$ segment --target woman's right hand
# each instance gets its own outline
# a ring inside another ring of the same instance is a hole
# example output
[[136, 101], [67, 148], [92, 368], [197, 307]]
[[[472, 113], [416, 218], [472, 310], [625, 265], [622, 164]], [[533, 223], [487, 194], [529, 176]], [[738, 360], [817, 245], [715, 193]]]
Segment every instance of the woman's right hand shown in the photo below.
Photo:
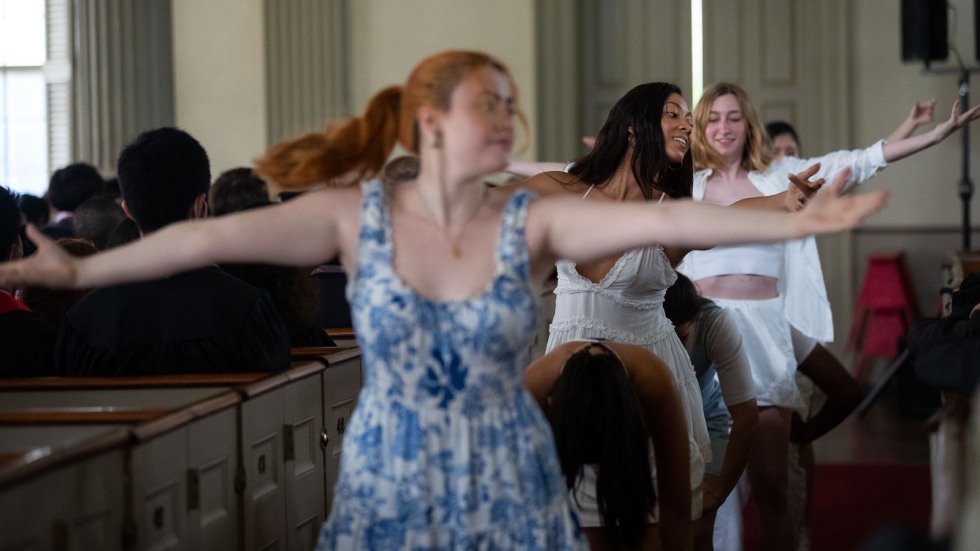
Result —
[[803, 208], [809, 198], [821, 188], [825, 182], [825, 178], [819, 178], [813, 181], [809, 181], [820, 169], [820, 163], [816, 163], [798, 174], [789, 174], [790, 185], [785, 196], [785, 206], [791, 212], [796, 212]]
[[796, 215], [796, 222], [804, 235], [828, 233], [850, 229], [856, 227], [867, 217], [883, 209], [887, 202], [888, 194], [884, 189], [854, 194], [843, 195], [851, 175], [851, 169], [843, 169], [835, 178], [826, 192], [815, 194]]
[[55, 288], [72, 288], [77, 285], [78, 275], [78, 260], [67, 253], [32, 224], [27, 226], [27, 236], [37, 247], [36, 253], [25, 259], [0, 263], [0, 288], [22, 287], [28, 285]]
[[937, 125], [934, 129], [936, 143], [940, 142], [963, 126], [980, 118], [980, 104], [974, 106], [964, 113], [960, 114], [960, 98], [954, 101], [949, 119]]

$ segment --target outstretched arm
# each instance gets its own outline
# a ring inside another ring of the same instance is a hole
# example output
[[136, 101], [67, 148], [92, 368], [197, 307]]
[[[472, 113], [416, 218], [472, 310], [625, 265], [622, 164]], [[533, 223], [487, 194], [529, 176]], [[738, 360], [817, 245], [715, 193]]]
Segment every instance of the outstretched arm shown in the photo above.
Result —
[[925, 133], [888, 143], [883, 146], [884, 157], [887, 162], [896, 161], [940, 143], [944, 139], [964, 126], [980, 118], [980, 105], [976, 105], [960, 115], [960, 100], [956, 99], [952, 107], [950, 117], [946, 120], [940, 123], [930, 131]]
[[887, 142], [894, 142], [909, 137], [919, 126], [933, 121], [936, 101], [934, 98], [924, 102], [915, 101], [908, 115], [902, 122], [886, 139]]
[[705, 477], [704, 507], [706, 511], [715, 510], [721, 505], [735, 486], [745, 469], [759, 421], [759, 416], [749, 360], [738, 326], [728, 312], [721, 310], [715, 315], [698, 317], [698, 331], [704, 334], [703, 342], [707, 356], [715, 366], [723, 395], [732, 419], [732, 425], [722, 467], [716, 480], [709, 481], [710, 477]]
[[0, 264], [0, 287], [38, 285], [60, 288], [90, 288], [124, 282], [154, 279], [213, 264], [250, 262], [289, 265], [313, 265], [335, 256], [340, 250], [340, 219], [359, 209], [350, 205], [360, 194], [358, 189], [319, 191], [283, 204], [203, 221], [176, 223], [153, 233], [136, 242], [89, 257], [72, 258], [34, 227], [28, 228], [28, 235], [38, 246], [37, 252], [25, 260]]
[[802, 419], [795, 412], [790, 437], [793, 442], [804, 444], [811, 442], [822, 436], [840, 424], [859, 404], [862, 398], [862, 392], [858, 383], [833, 355], [821, 345], [817, 344], [813, 351], [799, 364], [798, 370], [810, 379], [826, 394], [827, 398], [820, 410], [810, 419]]
[[[789, 185], [787, 191], [768, 196], [750, 197], [737, 201], [729, 206], [740, 208], [747, 208], [780, 212], [794, 212], [803, 208], [809, 198], [825, 184], [825, 178], [811, 179], [820, 169], [820, 163], [816, 163], [797, 174], [789, 174]], [[664, 250], [672, 266], [677, 267], [694, 247], [687, 247], [665, 246]], [[710, 247], [699, 247], [702, 249]]]
[[563, 171], [567, 163], [551, 162], [511, 161], [506, 168], [505, 172], [528, 177], [535, 176], [544, 172]]
[[639, 203], [588, 203], [572, 199], [558, 198], [537, 201], [529, 214], [526, 235], [535, 263], [535, 271], [543, 272], [549, 263], [561, 258], [582, 262], [592, 261], [631, 249], [657, 244], [689, 248], [792, 239], [814, 234], [831, 233], [856, 227], [868, 216], [884, 207], [888, 193], [879, 191], [841, 196], [840, 191], [849, 178], [849, 171], [842, 171], [831, 186], [831, 193], [817, 193], [799, 213], [791, 214], [759, 211], [755, 209], [734, 209], [693, 201], [674, 201], [661, 204]]

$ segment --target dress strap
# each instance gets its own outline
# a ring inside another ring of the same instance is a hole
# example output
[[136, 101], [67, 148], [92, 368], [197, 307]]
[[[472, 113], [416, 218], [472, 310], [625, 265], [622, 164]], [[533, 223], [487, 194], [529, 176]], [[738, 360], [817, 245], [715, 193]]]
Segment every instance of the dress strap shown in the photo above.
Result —
[[584, 194], [582, 197], [582, 199], [583, 199], [587, 198], [589, 194], [593, 189], [595, 186], [594, 182]]
[[496, 255], [497, 271], [500, 272], [504, 265], [508, 266], [527, 283], [533, 284], [530, 267], [530, 258], [526, 243], [525, 231], [528, 207], [536, 195], [525, 190], [519, 190], [510, 197], [503, 213]]
[[361, 225], [359, 230], [357, 267], [353, 267], [349, 275], [354, 274], [354, 280], [359, 277], [361, 269], [366, 266], [378, 266], [385, 265], [390, 266], [391, 258], [389, 221], [385, 203], [383, 189], [377, 179], [361, 183], [363, 197], [361, 207]]

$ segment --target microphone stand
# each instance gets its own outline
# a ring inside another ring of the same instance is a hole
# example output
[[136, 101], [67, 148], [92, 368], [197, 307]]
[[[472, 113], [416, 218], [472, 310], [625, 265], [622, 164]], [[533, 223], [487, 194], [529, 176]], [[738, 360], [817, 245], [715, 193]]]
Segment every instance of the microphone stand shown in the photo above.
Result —
[[[974, 185], [969, 175], [970, 160], [969, 151], [969, 123], [961, 128], [962, 160], [962, 177], [959, 183], [958, 189], [962, 205], [962, 251], [968, 253], [971, 249], [971, 241], [970, 204], [974, 189]], [[961, 113], [965, 113], [969, 105], [969, 77], [970, 71], [964, 67], [961, 72], [959, 84], [959, 90]]]

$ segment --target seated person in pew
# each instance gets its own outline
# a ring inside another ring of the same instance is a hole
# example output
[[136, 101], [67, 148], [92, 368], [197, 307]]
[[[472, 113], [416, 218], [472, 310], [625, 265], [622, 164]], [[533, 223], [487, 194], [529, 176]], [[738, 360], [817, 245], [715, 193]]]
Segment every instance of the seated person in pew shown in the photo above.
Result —
[[[691, 527], [686, 423], [673, 373], [657, 356], [638, 345], [591, 340], [576, 340], [560, 345], [531, 364], [525, 374], [525, 385], [545, 412], [554, 433], [562, 473], [592, 549], [674, 549], [677, 543], [686, 541]], [[656, 480], [651, 469], [651, 454], [656, 466]]]
[[980, 373], [980, 272], [972, 272], [965, 277], [958, 290], [952, 294], [952, 310], [948, 317], [925, 318], [915, 323], [909, 330], [908, 345], [917, 379], [923, 383], [939, 389], [954, 390], [966, 396], [974, 395]]
[[99, 251], [107, 249], [110, 238], [120, 224], [127, 219], [125, 213], [115, 198], [108, 195], [98, 195], [85, 201], [76, 209], [72, 219], [76, 238], [89, 240]]
[[[14, 296], [15, 289], [11, 287], [0, 288], [0, 371], [0, 377], [19, 377], [48, 375], [51, 365], [51, 353], [57, 334], [57, 328], [43, 321], [22, 302]], [[22, 246], [20, 237], [21, 213], [15, 195], [0, 185], [0, 263], [22, 258]]]
[[[313, 319], [314, 312], [318, 305], [319, 291], [310, 274], [312, 268], [253, 263], [241, 264], [221, 264], [221, 269], [243, 281], [268, 292], [278, 313], [285, 324], [291, 347], [332, 347], [337, 345], [325, 332], [322, 328], [315, 326]], [[239, 208], [240, 211], [271, 206], [272, 202], [267, 200]]]
[[[68, 310], [76, 304], [89, 293], [92, 289], [54, 289], [42, 286], [28, 286], [22, 289], [21, 300], [44, 321], [56, 327], [60, 326]], [[99, 249], [89, 239], [77, 238], [60, 238], [55, 242], [72, 256], [79, 257], [86, 256], [97, 253]]]
[[218, 216], [240, 211], [253, 205], [271, 202], [267, 184], [262, 178], [258, 177], [250, 167], [237, 167], [222, 172], [215, 180], [209, 189], [208, 198], [212, 216]]
[[[289, 342], [286, 329], [268, 294], [212, 266], [156, 280], [98, 288], [66, 313], [54, 354], [55, 373], [67, 376], [91, 376], [278, 371], [289, 368]], [[210, 172], [208, 156], [200, 143], [188, 134], [175, 128], [163, 128], [141, 134], [119, 157], [117, 171], [123, 196], [123, 207], [144, 236], [173, 223], [206, 217]]]

